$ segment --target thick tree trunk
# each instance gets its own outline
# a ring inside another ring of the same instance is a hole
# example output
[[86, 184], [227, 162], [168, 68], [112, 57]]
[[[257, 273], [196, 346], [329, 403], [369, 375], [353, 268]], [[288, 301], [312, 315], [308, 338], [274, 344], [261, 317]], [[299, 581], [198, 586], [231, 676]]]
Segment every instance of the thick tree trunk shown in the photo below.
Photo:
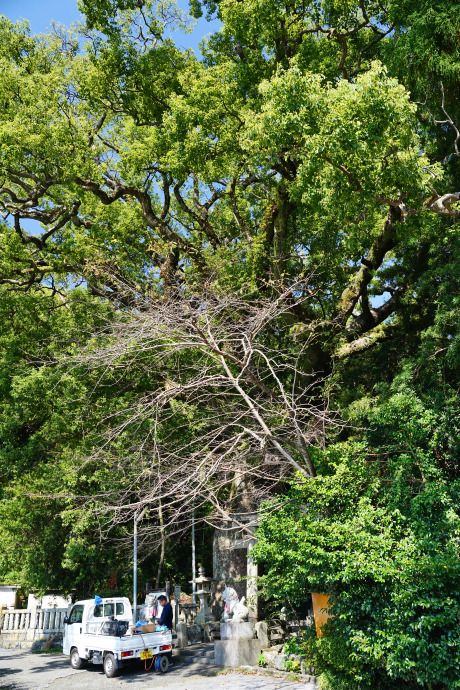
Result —
[[274, 222], [273, 255], [273, 272], [276, 279], [281, 280], [286, 271], [287, 259], [288, 258], [286, 249], [287, 245], [288, 227], [290, 216], [295, 207], [289, 200], [289, 195], [284, 183], [281, 183], [277, 191], [276, 200], [277, 213]]

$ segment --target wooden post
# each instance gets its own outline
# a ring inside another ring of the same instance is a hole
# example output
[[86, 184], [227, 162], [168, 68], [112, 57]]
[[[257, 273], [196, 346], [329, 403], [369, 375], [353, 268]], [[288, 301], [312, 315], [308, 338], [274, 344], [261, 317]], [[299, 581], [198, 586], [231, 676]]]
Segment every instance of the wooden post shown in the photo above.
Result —
[[329, 612], [329, 595], [321, 593], [311, 593], [313, 605], [314, 616], [316, 632], [317, 637], [322, 637], [322, 632], [321, 628], [327, 621], [331, 616]]

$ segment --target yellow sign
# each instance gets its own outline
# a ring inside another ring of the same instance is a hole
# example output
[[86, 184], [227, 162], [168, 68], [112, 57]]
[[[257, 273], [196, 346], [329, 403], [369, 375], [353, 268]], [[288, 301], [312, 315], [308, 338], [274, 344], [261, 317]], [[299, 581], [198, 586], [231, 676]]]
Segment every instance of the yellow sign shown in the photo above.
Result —
[[143, 660], [152, 658], [153, 654], [151, 650], [146, 650], [148, 651], [141, 651], [140, 654], [140, 659]]

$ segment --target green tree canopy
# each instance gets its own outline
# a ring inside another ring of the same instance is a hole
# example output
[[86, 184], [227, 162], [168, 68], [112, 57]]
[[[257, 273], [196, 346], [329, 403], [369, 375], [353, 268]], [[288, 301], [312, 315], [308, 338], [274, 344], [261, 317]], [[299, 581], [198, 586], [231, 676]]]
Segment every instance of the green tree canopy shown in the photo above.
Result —
[[[122, 544], [131, 515], [142, 503], [151, 506], [145, 536], [165, 545], [165, 534], [185, 533], [194, 503], [187, 498], [179, 512], [166, 508], [174, 480], [187, 487], [181, 468], [194, 468], [192, 486], [200, 486], [200, 516], [209, 521], [227, 515], [243, 474], [261, 492], [282, 492], [293, 467], [310, 480], [294, 490], [294, 506], [280, 509], [290, 526], [286, 565], [304, 557], [295, 540], [315, 522], [319, 508], [303, 516], [302, 501], [316, 505], [324, 494], [330, 505], [305, 566], [303, 585], [310, 587], [314, 563], [329, 570], [313, 582], [339, 593], [344, 606], [350, 590], [359, 593], [352, 634], [336, 623], [370, 680], [377, 673], [428, 684], [410, 641], [405, 662], [391, 625], [378, 617], [368, 638], [361, 623], [367, 600], [361, 583], [371, 581], [389, 609], [401, 613], [399, 633], [430, 647], [428, 668], [436, 675], [445, 646], [430, 633], [418, 632], [405, 591], [436, 598], [436, 616], [455, 601], [458, 450], [453, 432], [458, 388], [458, 221], [460, 210], [458, 79], [459, 3], [436, 0], [207, 1], [190, 3], [193, 16], [217, 16], [222, 27], [203, 43], [200, 59], [174, 42], [171, 30], [187, 28], [189, 20], [174, 4], [140, 0], [80, 0], [87, 23], [78, 30], [31, 37], [28, 25], [0, 18], [0, 287], [5, 317], [0, 343], [2, 514], [8, 516], [2, 572], [11, 573], [14, 542], [60, 544], [62, 577], [89, 582], [83, 556], [88, 549], [97, 558], [96, 531]], [[24, 582], [46, 573], [50, 549], [37, 558], [24, 546]], [[352, 562], [363, 564], [349, 590], [345, 585]], [[434, 593], [435, 565], [443, 566], [442, 592]], [[453, 688], [455, 665], [446, 665], [442, 683]], [[159, 447], [168, 456], [167, 473], [158, 473]], [[426, 565], [424, 583], [416, 574], [416, 562]], [[200, 473], [200, 452], [213, 469]], [[115, 564], [122, 559], [116, 547], [106, 559]], [[350, 560], [345, 554], [346, 538], [354, 539]], [[294, 580], [291, 576], [279, 583], [287, 594]], [[381, 631], [386, 652], [376, 644]], [[446, 560], [435, 561], [442, 546]]]

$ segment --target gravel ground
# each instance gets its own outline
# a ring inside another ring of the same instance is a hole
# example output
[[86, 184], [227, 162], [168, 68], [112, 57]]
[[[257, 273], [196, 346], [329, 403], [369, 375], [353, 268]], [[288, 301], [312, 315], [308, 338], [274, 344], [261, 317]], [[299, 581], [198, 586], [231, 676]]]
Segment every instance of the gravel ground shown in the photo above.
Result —
[[54, 690], [141, 690], [168, 688], [174, 690], [315, 690], [311, 684], [258, 675], [248, 675], [234, 672], [222, 673], [215, 666], [203, 664], [198, 660], [186, 665], [173, 665], [166, 674], [157, 674], [151, 671], [147, 672], [140, 664], [124, 668], [118, 677], [108, 679], [103, 672], [101, 666], [89, 666], [77, 672], [70, 667], [68, 658], [58, 654], [44, 654], [40, 655], [20, 650], [0, 650], [0, 690], [40, 690], [47, 688]]

